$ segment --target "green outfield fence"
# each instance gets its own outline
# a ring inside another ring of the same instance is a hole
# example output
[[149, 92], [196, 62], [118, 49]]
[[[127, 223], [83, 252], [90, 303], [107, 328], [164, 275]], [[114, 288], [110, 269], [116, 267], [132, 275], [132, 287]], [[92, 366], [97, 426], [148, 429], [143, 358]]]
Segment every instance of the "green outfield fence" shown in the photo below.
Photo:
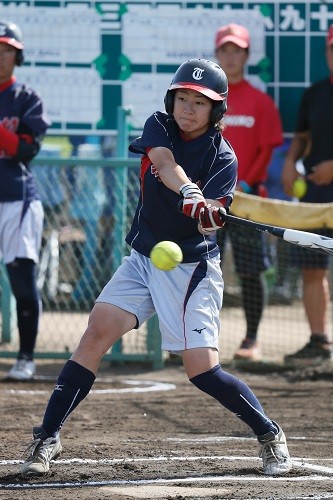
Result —
[[[38, 284], [41, 294], [43, 308], [35, 353], [36, 358], [53, 359], [68, 358], [76, 346], [87, 324], [89, 313], [99, 292], [118, 267], [129, 250], [124, 240], [133, 216], [139, 189], [139, 157], [128, 157], [129, 131], [127, 125], [128, 109], [118, 108], [118, 131], [112, 157], [104, 157], [99, 145], [86, 143], [79, 146], [77, 155], [62, 158], [58, 146], [45, 145], [32, 165], [41, 191], [45, 213], [45, 224], [39, 269]], [[290, 265], [290, 252], [292, 245], [267, 235], [267, 243], [272, 257], [272, 267], [264, 274], [268, 293], [268, 301], [260, 326], [258, 338], [265, 359], [273, 361], [282, 359], [284, 355], [302, 346], [309, 338], [309, 331], [303, 307], [299, 272]], [[234, 352], [245, 334], [245, 322], [239, 283], [235, 271], [229, 242], [222, 264], [224, 274], [225, 286], [224, 306], [221, 312], [221, 333], [220, 338], [221, 360], [231, 360]], [[148, 363], [155, 369], [163, 367], [166, 359], [162, 352], [157, 319], [155, 315], [147, 324], [124, 335], [106, 355], [105, 359], [113, 363], [126, 361]], [[2, 264], [0, 271], [0, 293], [2, 316], [0, 323], [0, 357], [15, 358], [18, 348], [18, 335], [16, 325], [15, 302], [10, 290], [5, 269]], [[329, 334], [332, 338], [333, 314], [331, 301], [328, 313]], [[244, 259], [248, 258], [244, 244]], [[329, 280], [332, 286], [332, 269]]]

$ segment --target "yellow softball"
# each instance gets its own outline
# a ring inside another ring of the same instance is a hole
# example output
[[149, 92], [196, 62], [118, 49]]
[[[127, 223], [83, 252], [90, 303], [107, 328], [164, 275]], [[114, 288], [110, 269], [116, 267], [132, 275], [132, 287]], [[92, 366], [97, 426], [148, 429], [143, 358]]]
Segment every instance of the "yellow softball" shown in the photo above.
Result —
[[183, 257], [181, 249], [175, 242], [169, 241], [161, 241], [153, 247], [150, 254], [150, 258], [155, 267], [161, 270], [165, 271], [169, 271], [175, 268], [182, 261]]
[[304, 178], [302, 177], [300, 177], [296, 179], [293, 184], [293, 196], [298, 198], [298, 199], [302, 198], [306, 194], [307, 188], [307, 184]]

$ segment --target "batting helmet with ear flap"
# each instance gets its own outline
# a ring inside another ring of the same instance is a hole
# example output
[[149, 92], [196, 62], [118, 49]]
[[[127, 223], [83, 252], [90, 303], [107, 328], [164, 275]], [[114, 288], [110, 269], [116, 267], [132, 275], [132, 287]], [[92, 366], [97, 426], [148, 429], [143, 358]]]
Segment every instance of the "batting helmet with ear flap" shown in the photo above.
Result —
[[4, 21], [0, 21], [0, 42], [5, 43], [14, 47], [17, 49], [16, 59], [15, 62], [17, 66], [21, 66], [24, 60], [23, 53], [22, 33], [21, 32], [17, 25], [11, 22]]
[[199, 59], [192, 59], [180, 65], [174, 76], [169, 88], [166, 93], [164, 101], [166, 112], [169, 114], [173, 114], [175, 90], [183, 88], [194, 90], [204, 95], [213, 101], [213, 106], [211, 114], [211, 123], [215, 126], [222, 118], [227, 109], [228, 80], [225, 74], [221, 67], [216, 63], [209, 60]]

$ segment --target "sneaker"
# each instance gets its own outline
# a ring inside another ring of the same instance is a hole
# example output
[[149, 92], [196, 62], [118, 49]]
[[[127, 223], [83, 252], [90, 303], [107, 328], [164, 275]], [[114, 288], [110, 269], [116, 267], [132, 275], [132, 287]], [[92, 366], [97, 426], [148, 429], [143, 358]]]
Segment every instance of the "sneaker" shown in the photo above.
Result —
[[36, 371], [36, 366], [34, 361], [23, 359], [19, 359], [15, 364], [9, 371], [5, 379], [11, 380], [20, 381], [28, 381], [33, 379]]
[[256, 341], [249, 339], [245, 338], [242, 342], [240, 348], [235, 352], [234, 357], [235, 360], [253, 361], [257, 361], [261, 359], [261, 355], [258, 347]]
[[279, 426], [277, 426], [279, 431], [276, 435], [272, 431], [262, 436], [258, 436], [258, 440], [261, 445], [259, 457], [262, 458], [263, 464], [263, 472], [267, 475], [275, 475], [284, 474], [290, 471], [292, 467], [292, 461], [289, 454], [287, 446], [285, 434]]
[[55, 460], [61, 454], [62, 450], [59, 434], [55, 437], [48, 437], [43, 428], [41, 427], [33, 427], [33, 441], [28, 446], [26, 450], [28, 457], [22, 465], [20, 470], [21, 476], [27, 476], [32, 475], [41, 476], [45, 474], [49, 471], [49, 465], [51, 460]]
[[316, 341], [310, 340], [303, 348], [293, 354], [287, 355], [283, 358], [286, 364], [294, 364], [300, 366], [314, 366], [319, 364], [324, 361], [332, 359], [332, 351], [329, 343], [323, 343]]

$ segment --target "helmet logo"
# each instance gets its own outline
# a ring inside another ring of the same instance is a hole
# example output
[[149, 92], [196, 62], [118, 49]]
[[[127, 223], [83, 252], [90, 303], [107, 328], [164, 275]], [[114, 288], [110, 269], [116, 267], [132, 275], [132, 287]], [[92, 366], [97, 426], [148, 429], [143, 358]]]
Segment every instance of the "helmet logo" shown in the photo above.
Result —
[[193, 79], [197, 80], [201, 80], [203, 77], [203, 75], [204, 69], [196, 67], [193, 72], [192, 75]]

